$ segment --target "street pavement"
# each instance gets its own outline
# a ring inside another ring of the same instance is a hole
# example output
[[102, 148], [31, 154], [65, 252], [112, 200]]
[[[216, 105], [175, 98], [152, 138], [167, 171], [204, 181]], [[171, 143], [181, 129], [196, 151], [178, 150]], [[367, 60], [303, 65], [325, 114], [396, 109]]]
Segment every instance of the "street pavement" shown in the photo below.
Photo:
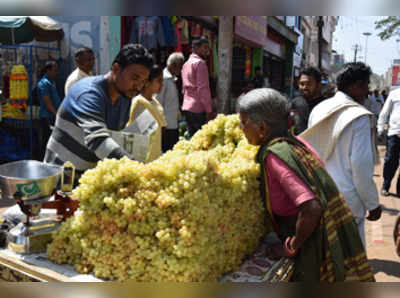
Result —
[[[368, 258], [373, 270], [375, 277], [378, 282], [400, 282], [400, 259], [395, 252], [393, 237], [393, 231], [395, 220], [400, 211], [400, 198], [395, 196], [396, 189], [397, 173], [390, 190], [391, 196], [385, 197], [380, 195], [380, 199], [383, 209], [381, 220], [374, 222], [366, 221], [366, 246]], [[379, 193], [382, 183], [383, 163], [383, 159], [385, 152], [385, 146], [379, 146], [379, 150], [381, 158], [381, 164], [375, 167], [374, 179], [376, 183]], [[10, 206], [14, 204], [14, 200], [8, 200], [0, 199], [0, 215]]]
[[393, 237], [393, 230], [396, 218], [400, 211], [400, 199], [396, 195], [396, 186], [398, 171], [393, 181], [389, 191], [391, 195], [387, 197], [380, 195], [380, 190], [382, 185], [383, 179], [382, 175], [383, 171], [383, 160], [386, 148], [383, 146], [378, 146], [381, 159], [381, 163], [375, 167], [374, 175], [374, 179], [377, 186], [380, 197], [380, 202], [383, 209], [381, 220], [374, 222], [366, 220], [366, 246], [368, 258], [373, 270], [375, 277], [378, 282], [400, 282], [400, 257], [396, 255]]

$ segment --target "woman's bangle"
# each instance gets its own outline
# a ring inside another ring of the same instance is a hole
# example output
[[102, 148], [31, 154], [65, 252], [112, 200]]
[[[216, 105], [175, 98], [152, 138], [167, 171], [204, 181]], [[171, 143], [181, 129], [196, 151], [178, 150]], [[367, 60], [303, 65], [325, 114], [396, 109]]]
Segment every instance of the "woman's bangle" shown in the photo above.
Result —
[[293, 237], [287, 237], [286, 241], [285, 239], [284, 248], [285, 250], [288, 255], [288, 256], [292, 257], [296, 255], [297, 254], [297, 250], [296, 250], [289, 248], [289, 244], [292, 238]]

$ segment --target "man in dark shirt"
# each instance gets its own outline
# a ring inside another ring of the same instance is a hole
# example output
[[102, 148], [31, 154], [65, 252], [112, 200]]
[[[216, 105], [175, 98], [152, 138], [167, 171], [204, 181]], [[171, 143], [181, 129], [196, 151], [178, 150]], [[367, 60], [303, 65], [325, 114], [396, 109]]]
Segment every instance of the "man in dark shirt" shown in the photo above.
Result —
[[37, 95], [40, 101], [40, 105], [39, 114], [41, 120], [40, 143], [40, 147], [39, 158], [43, 159], [45, 152], [47, 143], [50, 137], [51, 133], [51, 126], [53, 126], [55, 122], [56, 116], [57, 111], [62, 101], [58, 93], [56, 85], [56, 81], [58, 76], [58, 64], [54, 61], [47, 61], [43, 70], [44, 75], [38, 83], [36, 90]]
[[334, 95], [333, 89], [328, 86], [323, 86], [321, 82], [321, 74], [319, 70], [313, 67], [305, 68], [300, 74], [299, 81], [299, 90], [302, 95], [295, 97], [292, 101], [292, 111], [295, 112], [297, 118], [295, 128], [295, 134], [297, 135], [307, 129], [308, 119], [311, 112], [314, 107], [321, 102], [326, 99]]
[[255, 77], [253, 79], [254, 88], [260, 88], [264, 87], [264, 79], [263, 75], [259, 66], [255, 67]]

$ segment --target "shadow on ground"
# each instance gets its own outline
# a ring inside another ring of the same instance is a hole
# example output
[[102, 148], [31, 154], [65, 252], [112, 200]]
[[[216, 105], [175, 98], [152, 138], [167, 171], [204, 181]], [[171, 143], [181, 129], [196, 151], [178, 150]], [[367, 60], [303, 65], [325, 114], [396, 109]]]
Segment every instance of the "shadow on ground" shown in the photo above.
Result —
[[386, 274], [392, 276], [400, 278], [400, 260], [399, 258], [399, 262], [386, 260], [376, 259], [369, 259], [369, 263], [371, 264], [373, 273], [374, 275], [381, 272]]
[[396, 209], [384, 207], [386, 206], [383, 204], [381, 204], [382, 210], [384, 212], [386, 212], [393, 216], [397, 215], [397, 213], [398, 215], [400, 211]]

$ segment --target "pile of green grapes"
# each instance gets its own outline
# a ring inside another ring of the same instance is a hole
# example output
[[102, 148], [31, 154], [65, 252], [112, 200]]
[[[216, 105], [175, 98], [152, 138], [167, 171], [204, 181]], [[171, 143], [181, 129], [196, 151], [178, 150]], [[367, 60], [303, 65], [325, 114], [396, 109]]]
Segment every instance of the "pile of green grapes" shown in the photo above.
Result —
[[94, 272], [95, 276], [106, 280], [163, 281], [189, 282], [194, 281], [215, 281], [224, 274], [238, 268], [244, 256], [255, 250], [266, 229], [264, 213], [259, 191], [259, 166], [254, 160], [257, 148], [248, 144], [239, 127], [238, 115], [220, 116], [206, 124], [190, 141], [182, 140], [173, 149], [149, 164], [144, 164], [124, 158], [120, 160], [110, 159], [99, 162], [96, 168], [86, 171], [73, 194], [80, 202], [80, 213], [63, 223], [60, 229], [55, 232], [47, 251], [48, 258], [54, 262], [72, 264], [79, 273]]

